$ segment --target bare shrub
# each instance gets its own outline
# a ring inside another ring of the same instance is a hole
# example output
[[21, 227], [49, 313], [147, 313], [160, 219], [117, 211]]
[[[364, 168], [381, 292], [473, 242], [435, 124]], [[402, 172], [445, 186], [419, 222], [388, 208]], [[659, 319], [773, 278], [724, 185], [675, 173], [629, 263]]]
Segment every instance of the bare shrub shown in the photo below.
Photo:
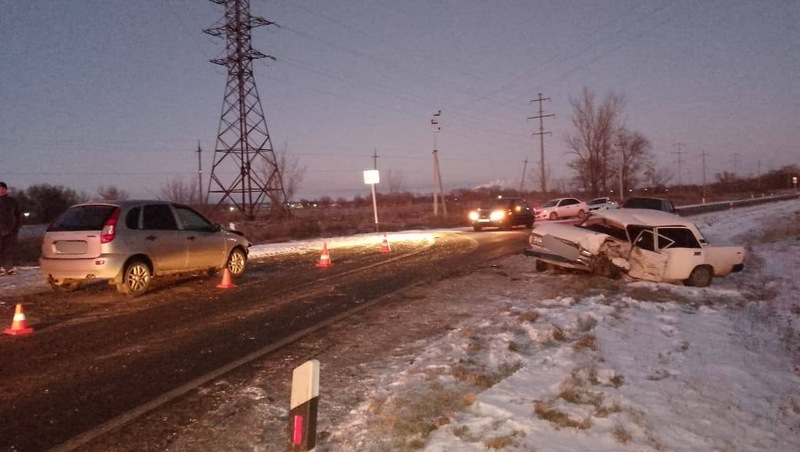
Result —
[[539, 312], [535, 311], [529, 311], [518, 314], [518, 317], [520, 321], [520, 322], [524, 322], [535, 323], [540, 317], [540, 316]]

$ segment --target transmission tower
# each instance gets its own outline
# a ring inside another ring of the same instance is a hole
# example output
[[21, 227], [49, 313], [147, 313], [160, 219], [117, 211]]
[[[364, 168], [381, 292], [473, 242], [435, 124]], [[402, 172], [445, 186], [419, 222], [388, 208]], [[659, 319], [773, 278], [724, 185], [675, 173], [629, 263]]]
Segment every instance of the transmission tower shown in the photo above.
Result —
[[270, 203], [272, 211], [288, 212], [286, 206], [287, 198], [279, 165], [273, 148], [253, 75], [253, 60], [264, 58], [275, 59], [251, 48], [251, 30], [256, 27], [275, 24], [265, 19], [250, 15], [250, 0], [209, 0], [224, 7], [224, 22], [203, 31], [212, 36], [224, 38], [226, 45], [226, 57], [210, 61], [227, 68], [227, 80], [207, 196], [207, 202], [211, 195], [221, 195], [217, 205], [229, 202], [250, 218], [254, 218], [260, 207]]

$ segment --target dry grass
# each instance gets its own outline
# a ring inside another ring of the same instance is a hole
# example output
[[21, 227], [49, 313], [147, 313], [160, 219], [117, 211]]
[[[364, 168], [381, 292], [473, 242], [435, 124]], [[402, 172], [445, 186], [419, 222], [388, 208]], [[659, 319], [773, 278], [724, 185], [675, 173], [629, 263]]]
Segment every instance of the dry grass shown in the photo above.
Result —
[[567, 414], [559, 410], [554, 407], [554, 402], [536, 401], [534, 403], [534, 414], [540, 419], [550, 422], [556, 429], [565, 428], [572, 428], [585, 430], [591, 427], [591, 421], [588, 417], [580, 421], [571, 419]]
[[612, 433], [616, 441], [622, 444], [628, 444], [632, 439], [632, 435], [622, 425], [618, 424], [614, 426]]
[[540, 317], [541, 316], [539, 312], [535, 311], [529, 311], [518, 314], [518, 319], [522, 322], [535, 323]]
[[596, 340], [595, 336], [588, 334], [583, 334], [579, 339], [574, 342], [572, 346], [574, 351], [578, 352], [586, 350], [596, 351], [597, 347]]

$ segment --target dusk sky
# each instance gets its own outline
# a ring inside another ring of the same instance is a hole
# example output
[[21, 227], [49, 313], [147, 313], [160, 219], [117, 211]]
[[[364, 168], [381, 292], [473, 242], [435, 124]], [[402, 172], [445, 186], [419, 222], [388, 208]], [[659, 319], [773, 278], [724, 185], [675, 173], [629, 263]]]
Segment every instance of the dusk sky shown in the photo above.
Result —
[[[442, 110], [438, 148], [445, 191], [498, 182], [518, 188], [525, 158], [531, 170], [539, 164], [538, 122], [526, 120], [539, 113], [533, 100], [540, 92], [551, 101], [545, 102], [545, 129], [553, 133], [545, 138], [546, 163], [555, 178], [568, 179], [570, 155], [563, 137], [572, 129], [570, 103], [586, 86], [602, 98], [610, 89], [625, 96], [624, 123], [651, 139], [659, 164], [687, 184], [702, 182], [701, 152], [706, 152], [706, 180], [723, 170], [747, 176], [800, 162], [800, 0], [535, 1], [531, 0], [251, 0], [251, 12], [280, 25], [253, 29], [253, 47], [277, 60], [256, 60], [254, 73], [274, 148], [296, 156], [307, 172], [295, 198], [368, 196], [362, 173], [373, 166], [372, 153], [378, 151], [378, 169], [404, 175], [405, 189], [428, 193], [433, 187], [431, 114]], [[197, 183], [197, 144], [202, 145], [205, 188], [215, 146], [226, 79], [225, 68], [208, 61], [225, 55], [224, 41], [202, 33], [222, 20], [222, 7], [206, 0], [0, 0], [0, 178], [17, 190], [38, 183], [61, 185], [94, 195], [100, 186], [114, 185], [137, 197], [156, 197], [170, 179]], [[526, 189], [539, 187], [528, 175]]]

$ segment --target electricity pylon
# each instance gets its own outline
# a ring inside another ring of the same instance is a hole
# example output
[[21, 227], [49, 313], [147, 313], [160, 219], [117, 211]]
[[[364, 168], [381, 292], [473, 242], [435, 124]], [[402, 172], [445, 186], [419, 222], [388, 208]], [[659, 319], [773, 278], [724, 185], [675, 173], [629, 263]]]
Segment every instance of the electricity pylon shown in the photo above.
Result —
[[250, 0], [209, 0], [224, 7], [224, 22], [203, 31], [212, 36], [224, 38], [226, 45], [226, 57], [210, 61], [227, 68], [227, 81], [207, 195], [207, 202], [211, 195], [221, 195], [217, 205], [229, 202], [249, 218], [254, 218], [259, 208], [270, 202], [272, 211], [288, 212], [286, 195], [280, 168], [273, 148], [253, 75], [253, 60], [263, 58], [273, 58], [253, 49], [251, 45], [251, 30], [256, 27], [274, 24], [263, 18], [250, 16]]

